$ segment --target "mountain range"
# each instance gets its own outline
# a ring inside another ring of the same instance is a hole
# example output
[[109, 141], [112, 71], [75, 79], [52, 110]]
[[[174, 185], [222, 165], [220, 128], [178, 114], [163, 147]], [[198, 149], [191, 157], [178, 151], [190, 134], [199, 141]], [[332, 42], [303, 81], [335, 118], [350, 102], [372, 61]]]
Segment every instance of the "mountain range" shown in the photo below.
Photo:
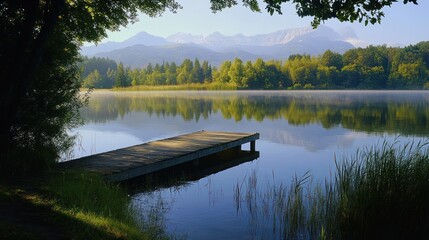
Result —
[[287, 29], [266, 34], [262, 34], [251, 36], [246, 36], [242, 34], [238, 34], [233, 36], [228, 36], [215, 32], [207, 36], [197, 35], [193, 35], [185, 33], [177, 33], [165, 38], [155, 36], [145, 32], [141, 32], [130, 38], [122, 42], [110, 42], [102, 43], [96, 46], [82, 47], [81, 51], [82, 55], [90, 56], [105, 57], [121, 62], [132, 67], [143, 67], [150, 63], [175, 62], [179, 64], [186, 58], [193, 59], [197, 58], [201, 61], [206, 59], [212, 65], [217, 66], [226, 60], [232, 60], [237, 57], [244, 61], [253, 60], [260, 58], [267, 60], [274, 59], [281, 60], [287, 59], [291, 54], [299, 54], [320, 55], [328, 49], [335, 52], [342, 53], [352, 48], [362, 46], [364, 43], [358, 39], [352, 29], [339, 33], [328, 27], [324, 26], [319, 26], [316, 30], [310, 27]]

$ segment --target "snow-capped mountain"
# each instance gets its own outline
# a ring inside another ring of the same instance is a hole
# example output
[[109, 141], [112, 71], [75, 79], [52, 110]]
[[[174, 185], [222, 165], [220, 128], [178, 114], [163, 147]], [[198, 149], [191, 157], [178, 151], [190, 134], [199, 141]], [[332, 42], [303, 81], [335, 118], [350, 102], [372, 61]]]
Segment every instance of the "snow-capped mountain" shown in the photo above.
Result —
[[321, 54], [328, 49], [332, 51], [342, 53], [356, 46], [362, 47], [365, 43], [359, 40], [351, 29], [340, 33], [335, 31], [331, 28], [324, 26], [319, 26], [316, 30], [310, 27], [287, 29], [266, 34], [262, 34], [251, 36], [247, 36], [240, 34], [229, 36], [216, 32], [206, 36], [183, 33], [177, 33], [165, 38], [155, 36], [145, 32], [140, 33], [122, 42], [110, 42], [99, 44], [98, 46], [82, 47], [81, 54], [89, 56], [101, 56], [111, 58], [117, 61], [121, 61], [125, 64], [136, 67], [144, 66], [150, 62], [154, 63], [158, 62], [169, 61], [181, 62], [184, 58], [207, 60], [214, 65], [226, 60], [232, 60], [236, 57], [242, 57], [242, 60], [254, 60], [259, 57], [265, 59], [277, 59], [282, 60], [287, 58], [292, 54], [304, 54], [317, 55]]
[[251, 36], [247, 36], [240, 34], [229, 36], [224, 35], [218, 32], [215, 32], [205, 37], [198, 35], [185, 34], [181, 33], [172, 35], [166, 38], [168, 41], [176, 43], [193, 43], [204, 46], [210, 49], [219, 51], [234, 46], [269, 46], [286, 44], [300, 36], [307, 36], [310, 38], [322, 38], [334, 41], [343, 40], [339, 33], [328, 27], [324, 26], [319, 26], [316, 30], [310, 27], [287, 29], [266, 34], [262, 34]]

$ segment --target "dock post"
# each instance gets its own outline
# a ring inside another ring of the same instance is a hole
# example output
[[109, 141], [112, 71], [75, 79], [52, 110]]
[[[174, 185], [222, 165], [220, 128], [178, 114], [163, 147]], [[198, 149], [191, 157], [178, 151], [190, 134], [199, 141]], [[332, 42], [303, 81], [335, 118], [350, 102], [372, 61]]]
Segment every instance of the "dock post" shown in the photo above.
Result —
[[255, 142], [257, 141], [251, 141], [250, 146], [250, 148], [251, 152], [255, 152], [256, 148], [255, 150]]

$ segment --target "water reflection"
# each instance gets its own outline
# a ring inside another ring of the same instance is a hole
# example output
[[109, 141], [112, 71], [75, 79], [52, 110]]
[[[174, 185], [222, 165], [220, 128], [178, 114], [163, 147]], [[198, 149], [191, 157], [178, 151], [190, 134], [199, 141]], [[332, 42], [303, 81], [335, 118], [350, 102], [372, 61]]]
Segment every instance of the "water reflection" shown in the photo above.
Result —
[[94, 93], [88, 107], [82, 110], [82, 115], [88, 122], [103, 123], [125, 117], [128, 113], [139, 112], [160, 118], [180, 116], [183, 120], [197, 122], [201, 119], [206, 119], [219, 112], [224, 119], [232, 119], [236, 122], [243, 122], [251, 120], [258, 122], [279, 120], [286, 119], [288, 124], [302, 126], [315, 123], [321, 124], [326, 130], [340, 126], [346, 129], [363, 132], [386, 132], [404, 135], [427, 135], [429, 131], [429, 107], [427, 103], [429, 95], [426, 91], [395, 91], [389, 92], [367, 91], [340, 91], [336, 92], [328, 91], [300, 92], [253, 92], [220, 92], [161, 92], [139, 93]]
[[[121, 183], [129, 189], [129, 192], [132, 196], [131, 208], [137, 213], [135, 215], [140, 223], [149, 226], [154, 226], [158, 229], [165, 229], [166, 222], [165, 215], [174, 205], [176, 197], [173, 194], [179, 194], [189, 187], [203, 178], [207, 179], [205, 186], [208, 196], [209, 206], [215, 207], [217, 201], [222, 202], [223, 194], [223, 190], [217, 189], [217, 184], [210, 175], [218, 173], [237, 166], [244, 163], [251, 162], [260, 157], [259, 151], [246, 151], [234, 149], [230, 149], [225, 151], [176, 166], [169, 168]], [[170, 198], [165, 196], [165, 191], [170, 192]], [[187, 236], [187, 234], [179, 233], [178, 236]]]
[[259, 151], [247, 151], [232, 149], [231, 149], [205, 157], [189, 162], [184, 163], [179, 165], [161, 170], [147, 175], [122, 182], [122, 184], [127, 186], [130, 191], [135, 193], [144, 192], [150, 192], [162, 188], [181, 187], [185, 186], [191, 182], [199, 180], [208, 176], [225, 170], [256, 159], [260, 156]]

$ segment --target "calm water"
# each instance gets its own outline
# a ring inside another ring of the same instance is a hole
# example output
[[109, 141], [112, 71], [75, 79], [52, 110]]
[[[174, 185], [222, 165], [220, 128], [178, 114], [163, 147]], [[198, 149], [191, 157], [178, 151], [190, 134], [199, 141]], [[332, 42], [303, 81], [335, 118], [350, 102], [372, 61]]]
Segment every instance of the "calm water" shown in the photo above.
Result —
[[[429, 135], [429, 91], [398, 91], [390, 92], [368, 91], [262, 91], [250, 92], [154, 92], [142, 93], [94, 92], [88, 107], [81, 112], [86, 121], [85, 125], [75, 130], [80, 137], [74, 152], [75, 158], [185, 133], [204, 130], [247, 132], [260, 132], [261, 139], [255, 144], [260, 156], [254, 159], [239, 160], [227, 167], [211, 166], [207, 169], [198, 169], [199, 174], [179, 173], [180, 183], [166, 178], [172, 172], [156, 177], [163, 180], [163, 184], [149, 191], [146, 187], [147, 179], [135, 181], [131, 190], [132, 206], [143, 222], [154, 210], [163, 217], [157, 220], [165, 225], [168, 232], [194, 239], [274, 239], [278, 237], [268, 209], [264, 210], [265, 214], [255, 213], [243, 198], [237, 200], [236, 187], [246, 185], [250, 175], [258, 179], [255, 183], [263, 195], [264, 188], [281, 183], [289, 183], [294, 175], [301, 176], [309, 170], [315, 182], [328, 178], [335, 171], [334, 159], [341, 161], [342, 156], [349, 156], [359, 148], [376, 144], [384, 140], [404, 142], [411, 140], [425, 140]], [[242, 149], [250, 149], [247, 144]], [[268, 207], [261, 203], [260, 208]]]

